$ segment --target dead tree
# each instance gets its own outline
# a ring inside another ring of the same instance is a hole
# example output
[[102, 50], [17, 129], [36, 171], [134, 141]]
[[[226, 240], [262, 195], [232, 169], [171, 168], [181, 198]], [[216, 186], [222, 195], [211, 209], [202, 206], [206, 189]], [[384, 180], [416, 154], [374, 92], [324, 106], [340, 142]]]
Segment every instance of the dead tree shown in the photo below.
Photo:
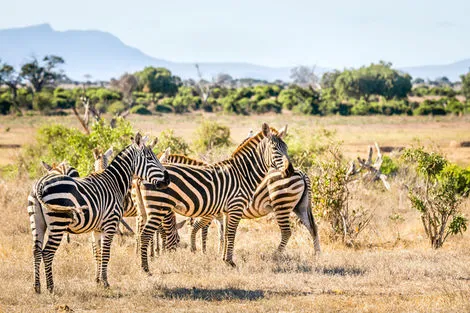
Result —
[[210, 84], [205, 84], [198, 64], [195, 64], [195, 65], [199, 79], [200, 80], [196, 83], [197, 85], [197, 89], [199, 93], [202, 100], [204, 107], [207, 103], [207, 101], [210, 96], [211, 92], [211, 88]]
[[364, 171], [366, 172], [362, 176], [362, 180], [367, 181], [376, 181], [381, 180], [384, 186], [388, 190], [390, 190], [390, 185], [387, 179], [387, 175], [383, 174], [380, 169], [383, 162], [383, 158], [380, 149], [379, 145], [375, 142], [375, 147], [377, 151], [377, 157], [374, 163], [372, 163], [373, 147], [369, 145], [369, 152], [367, 160], [363, 159], [359, 157], [357, 159], [359, 163], [360, 167], [356, 170], [354, 163], [353, 163], [350, 176], [358, 173]]

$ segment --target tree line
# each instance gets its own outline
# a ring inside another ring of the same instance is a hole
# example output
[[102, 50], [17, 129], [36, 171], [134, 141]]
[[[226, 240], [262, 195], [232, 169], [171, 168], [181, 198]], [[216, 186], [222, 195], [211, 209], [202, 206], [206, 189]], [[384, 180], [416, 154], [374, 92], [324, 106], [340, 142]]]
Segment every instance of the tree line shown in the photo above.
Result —
[[[98, 86], [87, 83], [69, 88], [64, 88], [63, 84], [71, 82], [60, 68], [64, 61], [60, 56], [49, 55], [40, 60], [35, 58], [17, 69], [10, 65], [0, 61], [0, 114], [16, 113], [20, 115], [28, 111], [39, 111], [42, 115], [67, 114], [68, 109], [83, 109], [84, 98], [97, 114], [108, 113], [119, 115], [125, 112], [138, 114], [173, 113], [181, 114], [194, 111], [221, 112], [244, 115], [272, 112], [279, 113], [286, 110], [301, 114], [318, 115], [371, 115], [375, 114], [392, 115], [396, 114], [417, 115], [441, 115], [450, 113], [461, 114], [470, 111], [469, 100], [463, 101], [455, 96], [462, 95], [470, 100], [470, 73], [461, 76], [461, 90], [455, 88], [454, 84], [444, 77], [432, 82], [416, 79], [393, 68], [391, 63], [381, 62], [358, 68], [324, 73], [321, 79], [315, 75], [315, 69], [303, 66], [293, 68], [291, 72], [292, 83], [279, 81], [269, 82], [252, 79], [233, 79], [230, 75], [221, 73], [209, 81], [202, 78], [197, 65], [198, 80], [191, 79], [183, 80], [165, 68], [147, 67], [135, 73], [125, 73], [121, 77], [111, 80], [107, 86]], [[440, 96], [420, 102], [409, 101], [409, 96], [416, 96], [420, 97], [430, 95]]]

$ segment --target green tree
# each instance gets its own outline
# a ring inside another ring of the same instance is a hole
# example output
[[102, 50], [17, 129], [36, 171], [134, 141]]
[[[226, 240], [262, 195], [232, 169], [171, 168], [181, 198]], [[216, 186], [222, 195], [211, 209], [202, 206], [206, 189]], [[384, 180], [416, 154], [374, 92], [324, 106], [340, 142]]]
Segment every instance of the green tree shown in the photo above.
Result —
[[461, 75], [462, 87], [462, 93], [466, 98], [468, 102], [470, 99], [470, 68], [469, 71], [466, 75]]
[[178, 87], [182, 85], [181, 80], [178, 76], [173, 76], [169, 70], [165, 68], [146, 67], [141, 71], [134, 74], [138, 80], [138, 86], [141, 91], [152, 93], [152, 102], [155, 102], [155, 95], [157, 92], [167, 96], [174, 96], [178, 91]]
[[414, 165], [414, 167], [420, 178], [415, 183], [410, 189], [408, 196], [411, 202], [412, 207], [421, 213], [421, 219], [427, 236], [430, 240], [431, 246], [435, 249], [442, 247], [449, 235], [455, 235], [467, 230], [467, 220], [461, 213], [459, 209], [463, 197], [467, 196], [469, 191], [468, 182], [468, 174], [462, 170], [456, 169], [456, 166], [450, 164], [445, 158], [438, 154], [433, 152], [428, 152], [421, 148], [412, 148], [406, 150], [403, 155], [404, 160]]
[[30, 62], [23, 65], [20, 73], [22, 77], [30, 83], [35, 93], [36, 92], [40, 92], [44, 87], [49, 86], [55, 86], [59, 80], [63, 79], [64, 75], [62, 71], [58, 70], [58, 66], [65, 63], [61, 57], [53, 55], [47, 55], [40, 62], [36, 57]]
[[18, 89], [20, 87], [22, 80], [21, 76], [15, 70], [12, 65], [4, 63], [3, 65], [0, 59], [0, 85], [5, 84], [9, 88], [11, 95], [11, 103], [17, 112], [17, 113], [22, 114], [17, 101]]

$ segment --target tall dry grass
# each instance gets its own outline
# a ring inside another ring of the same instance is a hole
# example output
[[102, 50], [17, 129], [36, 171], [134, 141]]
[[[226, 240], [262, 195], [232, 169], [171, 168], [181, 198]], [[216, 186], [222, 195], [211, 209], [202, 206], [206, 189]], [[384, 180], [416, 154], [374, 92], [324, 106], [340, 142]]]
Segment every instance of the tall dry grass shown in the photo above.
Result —
[[[242, 221], [237, 235], [235, 257], [239, 268], [231, 269], [224, 265], [217, 253], [216, 228], [210, 227], [208, 254], [192, 253], [186, 248], [158, 256], [151, 264], [153, 275], [149, 277], [142, 273], [135, 251], [134, 238], [118, 236], [113, 243], [109, 272], [111, 290], [104, 290], [93, 282], [94, 265], [89, 235], [73, 236], [70, 245], [63, 241], [55, 258], [54, 269], [56, 291], [52, 296], [46, 292], [43, 276], [43, 294], [37, 295], [33, 292], [32, 244], [26, 209], [26, 199], [31, 182], [11, 181], [0, 183], [0, 202], [2, 209], [0, 224], [0, 278], [4, 285], [0, 290], [0, 310], [7, 312], [64, 312], [71, 308], [74, 312], [161, 312], [165, 311], [230, 312], [241, 310], [249, 312], [324, 312], [339, 311], [390, 312], [462, 312], [470, 310], [470, 245], [467, 234], [450, 239], [442, 250], [432, 250], [424, 237], [417, 213], [410, 211], [398, 189], [388, 193], [364, 188], [355, 202], [367, 205], [374, 215], [371, 225], [359, 238], [359, 245], [354, 249], [346, 248], [337, 243], [327, 241], [326, 226], [319, 221], [322, 239], [322, 256], [315, 256], [311, 237], [302, 226], [295, 228], [285, 254], [279, 255], [274, 253], [280, 238], [278, 226], [269, 218], [252, 221]], [[397, 226], [387, 217], [398, 210], [405, 220]], [[188, 242], [189, 236], [188, 227], [180, 231], [183, 241]], [[469, 200], [463, 209], [469, 214]], [[400, 240], [396, 235], [397, 227], [400, 232]]]
[[[54, 263], [56, 291], [52, 296], [45, 291], [45, 281], [42, 273], [43, 293], [37, 296], [33, 289], [32, 243], [25, 201], [33, 181], [13, 180], [0, 182], [0, 312], [186, 312], [232, 312], [236, 311], [259, 312], [470, 312], [470, 246], [468, 233], [450, 238], [440, 250], [432, 250], [424, 234], [418, 213], [411, 209], [399, 177], [392, 182], [392, 191], [386, 192], [379, 186], [365, 186], [359, 183], [352, 193], [351, 208], [363, 206], [373, 214], [371, 224], [360, 235], [354, 248], [347, 248], [339, 243], [329, 241], [327, 223], [318, 220], [323, 252], [321, 256], [315, 256], [311, 237], [302, 226], [296, 226], [285, 253], [277, 256], [274, 252], [280, 240], [280, 232], [273, 218], [241, 222], [237, 236], [235, 250], [236, 269], [227, 268], [217, 254], [217, 230], [211, 225], [207, 254], [191, 253], [187, 247], [158, 256], [149, 264], [154, 276], [147, 277], [140, 269], [139, 260], [135, 253], [135, 240], [129, 237], [116, 237], [112, 247], [109, 274], [111, 289], [105, 290], [94, 284], [94, 261], [92, 256], [90, 235], [71, 236], [72, 241], [69, 245], [64, 240], [57, 253]], [[262, 119], [277, 127], [286, 123], [302, 132], [307, 132], [319, 126], [337, 130], [337, 137], [343, 141], [347, 158], [366, 157], [367, 145], [377, 141], [382, 145], [398, 146], [410, 144], [414, 137], [434, 142], [454, 161], [466, 166], [470, 164], [470, 149], [449, 147], [450, 140], [464, 140], [468, 134], [469, 119], [449, 117], [431, 119], [427, 117], [357, 117], [353, 118], [331, 117], [324, 119], [299, 116], [266, 115]], [[134, 127], [154, 133], [172, 127], [176, 134], [190, 140], [195, 128], [202, 118], [215, 119], [231, 128], [233, 142], [240, 142], [250, 128], [257, 129], [261, 126], [261, 117], [206, 116], [130, 117]], [[34, 139], [30, 135], [40, 124], [55, 122], [74, 124], [73, 118], [36, 120], [27, 117], [23, 119], [0, 118], [0, 143], [27, 143]], [[9, 163], [15, 156], [1, 154], [0, 163]], [[470, 200], [463, 202], [463, 212], [470, 217]], [[181, 230], [182, 240], [187, 243], [189, 239], [189, 228]], [[219, 160], [225, 152], [210, 157]], [[397, 220], [389, 218], [398, 214], [401, 218]], [[9, 126], [9, 132], [2, 131]]]

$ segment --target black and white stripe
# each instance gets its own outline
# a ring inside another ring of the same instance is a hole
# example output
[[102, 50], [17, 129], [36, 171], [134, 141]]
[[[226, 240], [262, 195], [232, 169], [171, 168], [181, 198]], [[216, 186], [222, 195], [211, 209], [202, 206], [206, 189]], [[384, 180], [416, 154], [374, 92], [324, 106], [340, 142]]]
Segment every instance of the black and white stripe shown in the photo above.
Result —
[[263, 124], [262, 132], [250, 138], [233, 153], [232, 157], [224, 161], [204, 167], [179, 164], [164, 164], [172, 178], [170, 186], [165, 190], [156, 190], [151, 186], [144, 183], [142, 188], [147, 218], [141, 234], [141, 254], [143, 270], [148, 272], [147, 248], [149, 240], [160, 224], [164, 217], [172, 210], [182, 215], [190, 217], [215, 216], [222, 213], [226, 216], [223, 260], [228, 264], [234, 266], [233, 257], [234, 241], [237, 227], [245, 209], [248, 205], [257, 187], [266, 175], [270, 167], [280, 170], [283, 177], [289, 177], [294, 172], [288, 157], [286, 144], [281, 139], [282, 135], [270, 129], [267, 124]]
[[[149, 181], [155, 188], [166, 188], [169, 184], [169, 175], [153, 153], [152, 148], [156, 141], [149, 146], [145, 146], [145, 140], [137, 133], [134, 143], [129, 146], [119, 153], [106, 169], [99, 173], [93, 174], [84, 178], [75, 178], [55, 173], [48, 174], [39, 180], [33, 187], [33, 192], [37, 200], [41, 204], [40, 211], [29, 212], [36, 233], [34, 245], [34, 256], [41, 255], [45, 265], [47, 287], [49, 291], [53, 291], [52, 261], [64, 233], [68, 232], [76, 234], [93, 231], [95, 240], [99, 243], [95, 246], [99, 271], [97, 278], [105, 287], [109, 286], [107, 278], [107, 265], [109, 261], [111, 243], [124, 210], [123, 201], [130, 187], [133, 175]], [[35, 256], [35, 291], [40, 293], [39, 265]], [[44, 236], [47, 230], [49, 235], [47, 241], [44, 245]]]

